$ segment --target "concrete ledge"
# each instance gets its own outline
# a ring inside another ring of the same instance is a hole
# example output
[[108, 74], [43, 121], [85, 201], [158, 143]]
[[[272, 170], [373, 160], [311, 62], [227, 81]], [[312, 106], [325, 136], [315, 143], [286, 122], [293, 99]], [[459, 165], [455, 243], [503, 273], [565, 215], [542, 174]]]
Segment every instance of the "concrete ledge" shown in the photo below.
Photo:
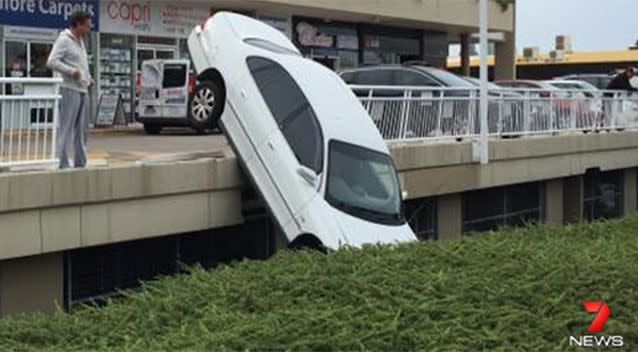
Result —
[[491, 162], [485, 166], [471, 161], [471, 142], [453, 143], [448, 146], [448, 153], [440, 144], [434, 145], [408, 146], [392, 149], [403, 186], [407, 189], [410, 199], [465, 192], [471, 190], [547, 180], [584, 174], [588, 169], [597, 168], [608, 170], [631, 168], [638, 166], [638, 132], [624, 132], [599, 134], [537, 137], [527, 139], [497, 140], [490, 143]]
[[89, 170], [69, 170], [50, 172], [0, 174], [0, 213], [12, 212], [25, 210], [105, 202], [130, 199], [164, 196], [168, 195], [238, 188], [241, 184], [240, 171], [234, 158], [176, 162], [164, 164], [141, 165]]
[[[557, 136], [543, 136], [509, 139], [496, 139], [490, 140], [489, 148], [490, 162], [507, 160], [541, 158], [552, 156], [567, 155], [605, 151], [633, 149], [638, 149], [638, 131], [624, 132], [579, 134]], [[466, 140], [461, 142], [418, 143], [390, 146], [391, 153], [399, 171], [407, 171], [418, 169], [458, 165], [477, 164], [472, 155], [472, 141]]]
[[73, 249], [148, 238], [236, 225], [243, 222], [241, 211], [241, 190], [231, 190], [213, 191], [103, 203], [0, 214], [0, 260], [9, 259]]

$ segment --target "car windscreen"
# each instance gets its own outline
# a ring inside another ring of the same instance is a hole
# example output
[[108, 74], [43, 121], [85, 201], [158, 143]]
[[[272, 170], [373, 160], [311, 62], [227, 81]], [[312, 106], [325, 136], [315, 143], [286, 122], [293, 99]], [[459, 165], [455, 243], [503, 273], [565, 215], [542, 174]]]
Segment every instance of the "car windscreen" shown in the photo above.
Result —
[[442, 70], [429, 68], [424, 71], [431, 75], [436, 79], [442, 82], [446, 85], [450, 87], [469, 88], [475, 88], [475, 86], [469, 82], [458, 76], [452, 73]]
[[399, 225], [405, 223], [401, 212], [402, 206], [401, 192], [393, 162], [389, 155], [343, 142], [332, 140], [329, 146], [329, 167], [327, 183], [326, 200], [334, 207], [348, 214], [370, 221], [385, 224]]

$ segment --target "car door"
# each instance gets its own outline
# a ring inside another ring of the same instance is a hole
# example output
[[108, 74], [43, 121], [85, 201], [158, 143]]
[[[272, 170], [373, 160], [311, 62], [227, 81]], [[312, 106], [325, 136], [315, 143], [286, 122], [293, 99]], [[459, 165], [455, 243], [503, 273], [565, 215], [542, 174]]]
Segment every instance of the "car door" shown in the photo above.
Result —
[[264, 164], [265, 168], [275, 184], [278, 191], [286, 204], [288, 212], [284, 220], [280, 220], [282, 226], [286, 227], [296, 214], [318, 194], [320, 175], [323, 171], [323, 138], [320, 125], [310, 104], [299, 86], [285, 68], [277, 63], [268, 59], [257, 57], [250, 57], [248, 61], [248, 65], [262, 97], [278, 127], [267, 138], [265, 143], [257, 147], [257, 153]]
[[163, 112], [163, 104], [160, 98], [160, 91], [162, 90], [163, 72], [163, 62], [156, 60], [143, 61], [141, 72], [139, 114], [145, 118], [158, 118], [162, 116]]
[[187, 108], [189, 87], [189, 65], [188, 61], [167, 61], [163, 63], [162, 72], [162, 88], [160, 92], [160, 100], [162, 104], [162, 117], [176, 119], [174, 118], [186, 119]]

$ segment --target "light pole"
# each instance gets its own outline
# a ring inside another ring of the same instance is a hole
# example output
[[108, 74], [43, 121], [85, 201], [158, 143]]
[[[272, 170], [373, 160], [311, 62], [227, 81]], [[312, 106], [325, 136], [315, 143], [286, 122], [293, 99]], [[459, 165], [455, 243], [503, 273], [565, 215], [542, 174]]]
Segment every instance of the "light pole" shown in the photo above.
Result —
[[487, 86], [488, 78], [488, 0], [480, 0], [479, 7], [480, 35], [480, 101], [479, 108], [480, 125], [479, 154], [481, 164], [487, 164], [489, 159], [488, 136], [488, 90]]

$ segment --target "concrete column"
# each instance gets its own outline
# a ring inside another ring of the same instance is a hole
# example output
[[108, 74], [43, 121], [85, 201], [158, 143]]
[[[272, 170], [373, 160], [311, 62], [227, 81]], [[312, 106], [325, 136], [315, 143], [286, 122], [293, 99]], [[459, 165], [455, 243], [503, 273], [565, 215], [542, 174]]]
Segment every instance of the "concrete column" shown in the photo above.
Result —
[[495, 61], [494, 74], [495, 80], [510, 80], [516, 78], [515, 63], [516, 65], [516, 44], [515, 46], [516, 38], [514, 32], [504, 32], [504, 41], [502, 42], [496, 43], [495, 54]]
[[471, 71], [470, 64], [470, 53], [471, 39], [470, 34], [466, 33], [460, 35], [461, 47], [460, 53], [461, 63], [461, 75], [466, 76], [470, 76]]
[[564, 223], [568, 224], [571, 223], [577, 223], [583, 220], [584, 202], [584, 187], [583, 176], [576, 176], [563, 179], [563, 190], [564, 208], [563, 206]]
[[625, 169], [624, 176], [624, 214], [629, 215], [635, 213], [637, 209], [637, 169], [635, 168]]
[[564, 220], [564, 205], [563, 179], [553, 179], [555, 180], [550, 180], [545, 183], [545, 221], [548, 225], [555, 226], [562, 225]]
[[56, 304], [62, 307], [64, 306], [63, 289], [64, 285], [63, 262], [63, 253], [54, 253], [44, 255], [8, 260], [0, 262], [0, 316], [13, 315], [36, 312], [53, 313], [56, 309]]
[[454, 194], [452, 195], [446, 195], [438, 197], [437, 206], [437, 218], [438, 238], [441, 240], [449, 240], [461, 238], [463, 228], [462, 225], [462, 194]]

